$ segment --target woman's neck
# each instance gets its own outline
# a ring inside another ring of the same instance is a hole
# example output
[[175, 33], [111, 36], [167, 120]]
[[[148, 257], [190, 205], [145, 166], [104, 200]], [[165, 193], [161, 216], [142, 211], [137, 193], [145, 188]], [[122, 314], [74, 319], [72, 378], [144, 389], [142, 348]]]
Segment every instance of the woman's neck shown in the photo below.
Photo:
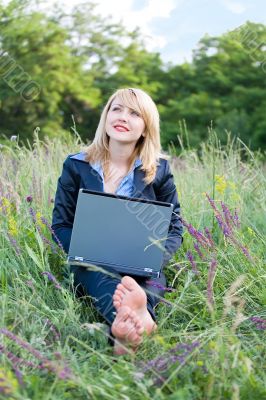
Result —
[[135, 143], [124, 144], [116, 142], [114, 142], [110, 140], [109, 145], [110, 159], [110, 163], [118, 167], [118, 168], [122, 168], [129, 167], [132, 161], [132, 156], [134, 152], [135, 147]]

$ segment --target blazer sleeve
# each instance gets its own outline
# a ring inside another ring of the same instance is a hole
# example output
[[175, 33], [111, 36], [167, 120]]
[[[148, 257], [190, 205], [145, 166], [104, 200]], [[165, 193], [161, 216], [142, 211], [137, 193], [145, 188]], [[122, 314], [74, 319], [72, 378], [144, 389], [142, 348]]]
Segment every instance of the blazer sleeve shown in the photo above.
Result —
[[58, 180], [52, 219], [53, 240], [58, 244], [58, 240], [62, 245], [65, 252], [68, 253], [69, 249], [76, 206], [79, 189], [80, 178], [74, 167], [74, 163], [69, 157], [64, 161], [62, 173]]
[[173, 211], [170, 223], [167, 239], [165, 243], [165, 249], [163, 261], [162, 268], [169, 262], [172, 257], [176, 252], [181, 245], [183, 238], [182, 239], [183, 228], [180, 216], [180, 204], [179, 202], [173, 175], [172, 175], [168, 161], [166, 159], [165, 164], [165, 169], [160, 183], [156, 191], [156, 196], [159, 201], [171, 203], [173, 204]]

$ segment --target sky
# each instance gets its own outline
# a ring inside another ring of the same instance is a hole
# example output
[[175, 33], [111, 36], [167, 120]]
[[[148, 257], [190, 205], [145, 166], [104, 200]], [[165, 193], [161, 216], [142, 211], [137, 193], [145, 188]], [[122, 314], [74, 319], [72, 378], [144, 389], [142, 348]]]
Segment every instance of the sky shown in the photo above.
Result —
[[[107, 16], [114, 21], [122, 21], [125, 27], [129, 29], [133, 29], [138, 26], [143, 34], [147, 37], [146, 42], [147, 49], [151, 51], [159, 52], [164, 62], [171, 62], [175, 65], [186, 61], [190, 62], [192, 58], [192, 50], [196, 48], [199, 41], [206, 33], [212, 36], [216, 36], [238, 27], [248, 21], [266, 24], [266, 0], [94, 0], [97, 5], [96, 11], [103, 16]], [[75, 5], [82, 2], [82, 0], [57, 0], [56, 3], [63, 4], [69, 9]], [[49, 0], [45, 2], [47, 7], [55, 1]]]

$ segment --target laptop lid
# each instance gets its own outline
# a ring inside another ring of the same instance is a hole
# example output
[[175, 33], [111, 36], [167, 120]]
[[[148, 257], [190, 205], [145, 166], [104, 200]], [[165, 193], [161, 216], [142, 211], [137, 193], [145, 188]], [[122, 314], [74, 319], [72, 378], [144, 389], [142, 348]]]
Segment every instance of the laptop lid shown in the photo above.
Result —
[[68, 258], [68, 262], [72, 264], [92, 264], [111, 269], [121, 273], [127, 273], [132, 275], [159, 276], [163, 258], [165, 240], [167, 236], [173, 209], [173, 204], [145, 199], [141, 199], [101, 192], [80, 189], [77, 203]]

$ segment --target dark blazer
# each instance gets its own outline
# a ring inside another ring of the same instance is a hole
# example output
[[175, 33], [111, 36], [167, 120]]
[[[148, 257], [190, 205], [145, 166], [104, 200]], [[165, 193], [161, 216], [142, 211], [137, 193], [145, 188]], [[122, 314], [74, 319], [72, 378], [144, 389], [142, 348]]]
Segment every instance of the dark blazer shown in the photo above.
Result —
[[[76, 205], [79, 189], [82, 188], [103, 192], [103, 184], [102, 179], [98, 173], [92, 168], [90, 164], [84, 160], [84, 153], [79, 153], [75, 155], [69, 155], [64, 162], [62, 173], [58, 180], [58, 184], [55, 199], [52, 222], [52, 228], [56, 236], [61, 243], [66, 253], [68, 253], [69, 248]], [[163, 263], [163, 268], [180, 246], [182, 241], [182, 224], [180, 220], [180, 206], [172, 173], [171, 173], [168, 161], [164, 159], [160, 159], [155, 178], [153, 182], [147, 185], [144, 181], [145, 173], [140, 170], [141, 166], [137, 167], [134, 172], [134, 192], [132, 197], [139, 198], [144, 198], [172, 203], [174, 207], [167, 239], [165, 245], [165, 249]], [[52, 238], [56, 241], [55, 237]]]

